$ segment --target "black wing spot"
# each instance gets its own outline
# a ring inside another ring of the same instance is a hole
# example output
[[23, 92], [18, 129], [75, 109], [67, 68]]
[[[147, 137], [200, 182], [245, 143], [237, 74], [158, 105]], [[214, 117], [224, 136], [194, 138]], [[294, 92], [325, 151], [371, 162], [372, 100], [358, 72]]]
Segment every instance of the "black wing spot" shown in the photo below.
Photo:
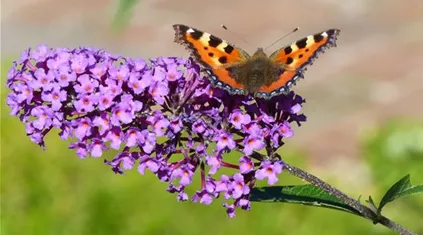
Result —
[[308, 48], [304, 51], [309, 52], [309, 49]]
[[222, 44], [222, 40], [212, 35], [210, 35], [209, 40], [209, 46], [213, 47], [217, 47], [221, 42]]
[[214, 55], [214, 54], [210, 52], [210, 53], [207, 54], [211, 57], [215, 56]]
[[307, 38], [304, 38], [296, 42], [297, 47], [300, 49], [302, 49], [306, 47], [307, 45]]
[[223, 56], [219, 58], [218, 61], [223, 64], [227, 63], [227, 57], [225, 56]]
[[317, 44], [318, 43], [324, 39], [324, 36], [320, 35], [322, 34], [317, 34], [315, 35], [314, 36], [314, 40]]
[[288, 65], [292, 63], [294, 61], [292, 57], [288, 57], [286, 61], [286, 65], [287, 63]]
[[227, 45], [224, 49], [225, 52], [229, 54], [233, 52], [232, 51], [235, 49], [230, 45]]
[[208, 47], [204, 47], [204, 50], [208, 50]]
[[291, 53], [292, 53], [293, 50], [292, 50], [291, 46], [289, 46], [284, 49], [285, 55], [287, 55]]
[[203, 33], [199, 31], [195, 30], [193, 31], [195, 32], [191, 32], [189, 33], [193, 39], [198, 40], [203, 36]]
[[301, 59], [303, 56], [303, 54], [301, 54], [297, 57]]

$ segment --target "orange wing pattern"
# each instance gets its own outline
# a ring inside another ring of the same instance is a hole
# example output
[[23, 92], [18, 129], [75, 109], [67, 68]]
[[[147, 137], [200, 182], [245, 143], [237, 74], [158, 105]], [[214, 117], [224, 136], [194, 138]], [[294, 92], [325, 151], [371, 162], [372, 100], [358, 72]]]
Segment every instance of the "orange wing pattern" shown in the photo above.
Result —
[[246, 52], [239, 48], [237, 48], [225, 41], [208, 33], [183, 25], [178, 24], [173, 26], [175, 33], [175, 42], [186, 46], [186, 47], [197, 62], [201, 64], [210, 76], [212, 85], [222, 88], [233, 94], [244, 94], [244, 86], [241, 84], [236, 82], [230, 75], [226, 67], [232, 65], [245, 62], [250, 56]]
[[283, 93], [288, 93], [291, 86], [294, 85], [299, 78], [303, 77], [303, 71], [305, 71], [307, 66], [312, 64], [315, 59], [328, 48], [336, 46], [336, 38], [340, 30], [336, 29], [331, 29], [326, 31], [306, 37], [297, 41], [286, 47], [276, 51], [269, 58], [274, 62], [280, 64], [285, 68], [283, 72], [280, 75], [277, 81], [267, 86], [262, 87], [257, 94], [257, 96], [267, 98]]

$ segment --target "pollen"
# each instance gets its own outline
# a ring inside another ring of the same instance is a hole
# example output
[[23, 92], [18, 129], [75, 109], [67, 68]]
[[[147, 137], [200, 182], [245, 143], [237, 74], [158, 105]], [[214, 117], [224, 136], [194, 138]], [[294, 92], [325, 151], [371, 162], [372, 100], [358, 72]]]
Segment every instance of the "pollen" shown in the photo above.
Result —
[[110, 100], [108, 99], [104, 99], [101, 101], [103, 102], [101, 103], [106, 105], [110, 103]]
[[266, 170], [267, 173], [272, 173], [273, 171], [274, 170], [270, 167], [266, 168]]

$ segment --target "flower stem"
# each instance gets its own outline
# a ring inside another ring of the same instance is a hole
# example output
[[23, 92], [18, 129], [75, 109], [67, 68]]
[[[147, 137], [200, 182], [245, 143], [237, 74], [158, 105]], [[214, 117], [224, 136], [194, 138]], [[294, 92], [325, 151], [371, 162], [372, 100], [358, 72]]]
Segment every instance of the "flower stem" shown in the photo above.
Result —
[[285, 162], [284, 170], [288, 171], [292, 175], [304, 180], [323, 190], [357, 210], [363, 217], [373, 221], [374, 224], [379, 223], [392, 230], [402, 235], [416, 235], [416, 234], [406, 229], [400, 225], [389, 219], [384, 216], [379, 216], [373, 211], [369, 208], [363, 205], [358, 201], [350, 197], [341, 191], [337, 189], [315, 176]]

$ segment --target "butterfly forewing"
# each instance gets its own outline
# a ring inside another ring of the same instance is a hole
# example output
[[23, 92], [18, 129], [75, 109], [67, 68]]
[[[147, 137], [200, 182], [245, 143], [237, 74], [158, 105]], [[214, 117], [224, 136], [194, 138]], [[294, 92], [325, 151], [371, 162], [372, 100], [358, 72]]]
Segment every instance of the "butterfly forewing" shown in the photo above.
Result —
[[315, 59], [317, 58], [318, 54], [328, 48], [336, 46], [336, 38], [340, 30], [335, 29], [331, 29], [326, 31], [303, 38], [295, 42], [288, 46], [278, 50], [273, 53], [269, 58], [276, 63], [281, 63], [288, 66], [290, 68], [298, 70], [302, 69], [309, 64]]
[[247, 52], [235, 47], [226, 41], [219, 38], [206, 32], [203, 32], [194, 28], [183, 25], [174, 25], [175, 35], [175, 42], [185, 45], [199, 63], [203, 64], [206, 68], [218, 68], [223, 67], [228, 64], [239, 63], [245, 61], [249, 57]]
[[203, 32], [194, 28], [178, 24], [173, 26], [175, 33], [175, 42], [186, 46], [186, 47], [191, 53], [195, 60], [202, 65], [204, 70], [208, 73], [211, 79], [212, 85], [222, 88], [233, 94], [244, 94], [244, 85], [236, 81], [231, 75], [227, 66], [243, 63], [250, 57], [246, 52], [241, 49], [234, 46], [226, 41], [221, 39], [206, 32]]

